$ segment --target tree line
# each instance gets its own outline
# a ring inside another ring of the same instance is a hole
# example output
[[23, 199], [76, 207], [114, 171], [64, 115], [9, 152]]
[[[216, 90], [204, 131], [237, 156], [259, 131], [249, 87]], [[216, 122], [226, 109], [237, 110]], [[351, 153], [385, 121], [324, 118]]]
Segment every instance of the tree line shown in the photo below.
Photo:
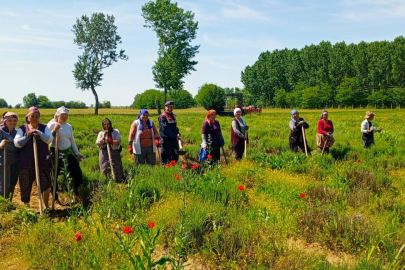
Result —
[[244, 92], [247, 103], [260, 106], [319, 108], [337, 106], [351, 106], [355, 107], [371, 105], [375, 107], [386, 107], [390, 106], [403, 107], [405, 103], [405, 39], [402, 35], [391, 41], [361, 42], [357, 44], [347, 44], [343, 41], [333, 45], [328, 41], [323, 41], [316, 45], [312, 44], [301, 49], [287, 49], [262, 52], [257, 61], [251, 66], [247, 66], [241, 74], [241, 80], [245, 87]]

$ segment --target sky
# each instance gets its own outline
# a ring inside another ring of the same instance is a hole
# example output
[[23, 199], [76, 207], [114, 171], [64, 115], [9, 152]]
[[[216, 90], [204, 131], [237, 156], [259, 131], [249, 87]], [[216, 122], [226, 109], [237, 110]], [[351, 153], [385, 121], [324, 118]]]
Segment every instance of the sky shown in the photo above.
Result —
[[[9, 105], [21, 104], [24, 95], [34, 92], [38, 95], [46, 95], [51, 101], [66, 100], [84, 101], [87, 105], [94, 104], [94, 97], [91, 91], [83, 91], [76, 87], [72, 71], [77, 58], [82, 52], [73, 42], [74, 36], [71, 30], [77, 18], [97, 12], [114, 15], [122, 43], [118, 48], [124, 49], [129, 57], [129, 61], [118, 61], [104, 71], [104, 79], [101, 86], [97, 88], [100, 101], [109, 100], [113, 106], [129, 106], [137, 93], [141, 93], [145, 90], [155, 88], [151, 69], [157, 57], [158, 41], [155, 33], [150, 29], [144, 27], [144, 20], [141, 14], [141, 8], [147, 1], [143, 0], [122, 1], [118, 0], [77, 1], [63, 0], [0, 0], [0, 97], [6, 100]], [[316, 44], [322, 41], [354, 43], [387, 40], [392, 41], [396, 36], [404, 35], [405, 23], [405, 1], [399, 0], [269, 0], [178, 0], [178, 5], [185, 10], [189, 10], [195, 13], [195, 20], [199, 22], [199, 28], [193, 44], [201, 46], [196, 57], [197, 62], [196, 70], [185, 78], [184, 88], [195, 96], [203, 83], [213, 83], [223, 87], [244, 87], [239, 78], [246, 66], [254, 64], [261, 52], [287, 48], [301, 48], [307, 45]]]

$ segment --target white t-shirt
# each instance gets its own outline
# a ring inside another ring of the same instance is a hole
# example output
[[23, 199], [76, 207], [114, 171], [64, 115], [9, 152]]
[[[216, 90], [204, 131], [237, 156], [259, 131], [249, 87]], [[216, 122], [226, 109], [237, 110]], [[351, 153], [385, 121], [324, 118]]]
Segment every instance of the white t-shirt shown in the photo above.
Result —
[[[59, 150], [65, 150], [71, 147], [76, 156], [77, 155], [81, 154], [80, 153], [75, 142], [72, 126], [70, 124], [66, 123], [67, 124], [60, 124], [60, 128], [58, 132], [58, 146]], [[50, 130], [54, 130], [53, 129], [56, 123], [55, 121], [50, 121], [47, 125]], [[52, 142], [52, 147], [55, 147], [55, 137]]]

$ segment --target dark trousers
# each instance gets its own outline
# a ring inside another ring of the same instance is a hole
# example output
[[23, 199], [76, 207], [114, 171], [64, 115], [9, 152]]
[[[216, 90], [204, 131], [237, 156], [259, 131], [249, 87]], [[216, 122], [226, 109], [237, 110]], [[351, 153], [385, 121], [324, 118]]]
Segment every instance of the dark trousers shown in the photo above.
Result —
[[244, 152], [245, 149], [244, 144], [245, 141], [243, 140], [239, 140], [236, 145], [232, 146], [233, 151], [234, 155], [234, 159], [237, 160], [238, 160], [242, 159]]
[[[298, 142], [298, 141], [293, 144], [290, 143], [290, 150], [294, 152], [298, 152], [298, 148], [300, 148], [304, 154], [305, 152], [305, 147], [304, 142]], [[307, 143], [307, 151], [309, 155], [311, 152], [311, 150]]]
[[[78, 189], [82, 184], [82, 171], [80, 167], [79, 163], [77, 159], [74, 155], [70, 154], [69, 154], [67, 158], [67, 163], [68, 161], [67, 167], [67, 171], [72, 179], [74, 184], [74, 191], [75, 195], [78, 195]], [[61, 171], [64, 166], [64, 160], [61, 158], [59, 158], [58, 171], [58, 175], [60, 175]], [[58, 200], [58, 181], [56, 181], [56, 191], [55, 200]], [[52, 151], [54, 154], [54, 150], [52, 147]]]
[[164, 165], [169, 163], [173, 160], [175, 160], [177, 162], [179, 157], [176, 153], [175, 150], [178, 150], [179, 148], [177, 140], [163, 139], [163, 142], [161, 146], [161, 164]]
[[207, 161], [210, 163], [215, 163], [219, 161], [221, 153], [220, 154], [221, 147], [219, 145], [215, 144], [211, 144], [211, 145], [208, 150], [208, 147], [207, 150], [208, 154], [212, 156], [212, 159]]

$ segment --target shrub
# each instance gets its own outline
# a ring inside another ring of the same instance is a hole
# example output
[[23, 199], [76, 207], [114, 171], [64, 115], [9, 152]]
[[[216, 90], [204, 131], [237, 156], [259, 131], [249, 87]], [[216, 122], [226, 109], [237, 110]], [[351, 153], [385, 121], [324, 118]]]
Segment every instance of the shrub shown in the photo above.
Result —
[[222, 111], [224, 108], [226, 101], [226, 95], [224, 89], [216, 85], [212, 84], [203, 84], [205, 85], [201, 86], [196, 97], [197, 103], [201, 106], [208, 110], [213, 109], [217, 111]]

